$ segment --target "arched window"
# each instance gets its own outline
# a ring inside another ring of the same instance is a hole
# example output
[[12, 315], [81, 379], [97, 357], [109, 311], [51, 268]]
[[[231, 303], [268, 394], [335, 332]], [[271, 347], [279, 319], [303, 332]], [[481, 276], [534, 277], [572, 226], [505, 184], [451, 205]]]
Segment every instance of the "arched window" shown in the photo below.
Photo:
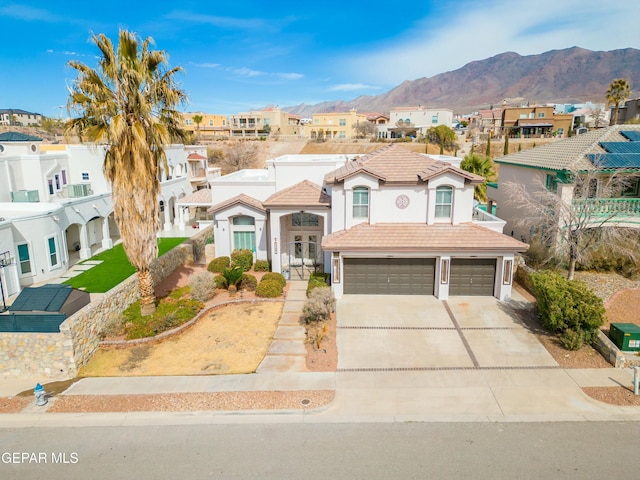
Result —
[[449, 186], [441, 186], [436, 189], [435, 214], [435, 218], [451, 218], [452, 213], [453, 193], [453, 188]]
[[365, 187], [357, 187], [353, 189], [353, 218], [368, 218], [369, 210], [369, 189]]

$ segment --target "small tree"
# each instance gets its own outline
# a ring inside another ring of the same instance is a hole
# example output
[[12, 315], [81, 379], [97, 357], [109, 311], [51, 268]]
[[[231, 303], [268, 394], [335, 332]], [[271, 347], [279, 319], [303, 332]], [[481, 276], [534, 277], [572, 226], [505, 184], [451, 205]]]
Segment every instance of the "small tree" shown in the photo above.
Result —
[[356, 138], [362, 139], [367, 138], [375, 137], [377, 133], [377, 127], [372, 123], [368, 121], [363, 122], [357, 122], [353, 127], [355, 134]]
[[200, 138], [200, 125], [203, 119], [204, 118], [200, 115], [194, 115], [192, 118], [194, 123], [196, 124], [197, 139], [199, 140]]
[[491, 159], [482, 155], [473, 153], [466, 156], [460, 165], [460, 168], [464, 170], [481, 176], [485, 178], [485, 182], [474, 187], [474, 196], [478, 201], [483, 202], [487, 201], [486, 189], [486, 181], [496, 181], [495, 165]]
[[209, 161], [213, 161], [221, 167], [223, 174], [255, 167], [257, 162], [257, 158], [259, 149], [257, 142], [241, 141], [232, 141], [225, 145], [220, 151], [214, 150], [209, 157]]
[[615, 125], [617, 124], [620, 105], [628, 99], [631, 93], [631, 87], [628, 80], [620, 78], [612, 81], [607, 90], [606, 94], [607, 106], [614, 106], [614, 113], [611, 119], [610, 125]]
[[[616, 197], [626, 186], [629, 179], [615, 173], [605, 175], [595, 166], [587, 170], [565, 171], [548, 186], [539, 179], [535, 182], [533, 191], [528, 191], [524, 185], [512, 182], [505, 182], [504, 187], [507, 193], [507, 204], [515, 208], [519, 213], [516, 224], [522, 226], [532, 225], [536, 234], [544, 244], [549, 245], [558, 258], [567, 260], [568, 269], [567, 276], [568, 280], [573, 280], [577, 261], [586, 262], [597, 245], [603, 242], [613, 245], [624, 245], [623, 238], [630, 234], [629, 229], [619, 225], [620, 218], [625, 212], [614, 208], [608, 209], [599, 209], [600, 199]], [[564, 190], [572, 188], [573, 194]], [[633, 255], [633, 251], [624, 252], [629, 255]]]
[[509, 153], [509, 135], [508, 131], [506, 132], [505, 133], [505, 140], [504, 144], [503, 155], [508, 155]]
[[454, 130], [445, 125], [437, 125], [439, 126], [429, 128], [426, 137], [429, 143], [439, 145], [440, 149], [440, 155], [443, 155], [445, 149], [452, 151], [459, 147], [456, 144], [456, 134]]
[[485, 153], [486, 157], [491, 158], [491, 133], [489, 132], [487, 139], [487, 144], [486, 151]]

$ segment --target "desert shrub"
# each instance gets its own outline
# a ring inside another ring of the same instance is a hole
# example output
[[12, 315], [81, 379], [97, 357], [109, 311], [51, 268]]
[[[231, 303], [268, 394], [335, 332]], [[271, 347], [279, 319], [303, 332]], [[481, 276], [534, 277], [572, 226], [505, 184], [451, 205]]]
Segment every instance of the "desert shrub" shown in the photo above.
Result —
[[220, 256], [222, 257], [217, 257], [212, 260], [208, 265], [207, 270], [214, 273], [221, 273], [225, 268], [229, 267], [231, 261], [228, 256]]
[[319, 276], [315, 276], [311, 275], [309, 279], [307, 288], [306, 293], [308, 298], [312, 291], [319, 288], [329, 288], [329, 286], [323, 278]]
[[274, 298], [280, 296], [283, 292], [283, 288], [282, 284], [275, 279], [268, 279], [266, 280], [262, 279], [258, 284], [255, 292], [258, 297]]
[[[605, 313], [603, 301], [590, 290], [585, 283], [575, 280], [569, 281], [558, 273], [547, 271], [542, 271], [529, 275], [537, 302], [540, 317], [544, 326], [550, 331], [564, 333], [571, 330], [580, 335], [586, 343], [592, 343], [598, 328], [604, 323]], [[572, 333], [567, 333], [567, 339], [568, 343], [576, 343]]]
[[224, 289], [226, 288], [225, 278], [220, 274], [215, 276], [213, 280], [215, 288]]
[[235, 266], [231, 268], [225, 268], [221, 274], [224, 279], [224, 287], [231, 293], [235, 293], [239, 284], [240, 284], [242, 280], [243, 272], [242, 268], [238, 266]]
[[174, 328], [192, 319], [204, 307], [203, 303], [195, 299], [189, 297], [190, 287], [188, 286], [175, 290], [168, 296], [160, 300], [157, 305], [156, 310], [152, 315], [146, 316], [141, 316], [140, 302], [138, 301], [129, 306], [123, 313], [124, 320], [123, 323], [127, 339], [131, 339], [151, 337], [170, 329]]
[[236, 249], [231, 252], [231, 262], [234, 267], [240, 267], [243, 272], [249, 271], [253, 264], [253, 252], [248, 249]]
[[574, 351], [580, 349], [585, 343], [585, 339], [584, 332], [571, 329], [566, 329], [561, 337], [561, 342], [565, 349]]
[[253, 275], [244, 273], [241, 280], [240, 285], [240, 289], [248, 291], [255, 291], [258, 283], [256, 277]]
[[335, 311], [335, 297], [329, 288], [317, 288], [312, 290], [303, 306], [302, 317], [303, 321], [308, 324], [327, 320], [330, 318], [330, 314]]
[[261, 278], [261, 282], [274, 280], [279, 284], [280, 284], [283, 289], [286, 284], [286, 280], [282, 274], [275, 272], [268, 272]]
[[205, 302], [213, 297], [215, 293], [214, 274], [207, 271], [205, 272], [200, 272], [195, 274], [190, 277], [189, 282], [192, 298], [202, 302]]
[[529, 248], [523, 255], [527, 266], [536, 269], [541, 268], [550, 263], [553, 263], [553, 255], [551, 249], [541, 241], [539, 237], [533, 237], [529, 243]]
[[254, 269], [257, 273], [258, 271], [265, 272], [269, 272], [270, 270], [269, 260], [256, 260], [255, 264], [254, 265]]
[[576, 263], [576, 269], [601, 272], [615, 272], [628, 278], [637, 278], [640, 274], [640, 263], [637, 262], [634, 257], [640, 255], [640, 250], [637, 252], [629, 251], [626, 247], [621, 247], [604, 242], [599, 244], [597, 248], [592, 251], [589, 256], [589, 260]]

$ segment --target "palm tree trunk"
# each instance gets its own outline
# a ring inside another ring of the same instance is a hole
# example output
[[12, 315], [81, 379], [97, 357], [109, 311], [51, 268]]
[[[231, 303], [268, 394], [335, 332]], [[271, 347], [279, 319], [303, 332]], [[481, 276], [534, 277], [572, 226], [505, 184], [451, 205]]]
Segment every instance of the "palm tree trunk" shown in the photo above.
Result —
[[152, 314], [155, 312], [155, 294], [153, 281], [150, 270], [147, 269], [138, 271], [138, 285], [140, 296], [141, 314], [144, 316]]

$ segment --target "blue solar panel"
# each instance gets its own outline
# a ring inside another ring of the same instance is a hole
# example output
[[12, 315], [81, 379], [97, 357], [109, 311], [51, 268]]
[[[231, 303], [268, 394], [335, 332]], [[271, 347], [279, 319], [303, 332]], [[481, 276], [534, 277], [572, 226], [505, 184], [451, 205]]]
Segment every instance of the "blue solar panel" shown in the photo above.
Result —
[[601, 142], [600, 144], [607, 152], [612, 153], [640, 153], [640, 142], [629, 141], [627, 142]]
[[627, 138], [633, 142], [640, 142], [640, 131], [634, 130], [630, 131], [622, 131], [620, 132], [623, 136]]
[[620, 169], [625, 168], [636, 169], [640, 169], [640, 153], [607, 153], [605, 154], [588, 154], [587, 156], [592, 163], [599, 168], [608, 169]]

